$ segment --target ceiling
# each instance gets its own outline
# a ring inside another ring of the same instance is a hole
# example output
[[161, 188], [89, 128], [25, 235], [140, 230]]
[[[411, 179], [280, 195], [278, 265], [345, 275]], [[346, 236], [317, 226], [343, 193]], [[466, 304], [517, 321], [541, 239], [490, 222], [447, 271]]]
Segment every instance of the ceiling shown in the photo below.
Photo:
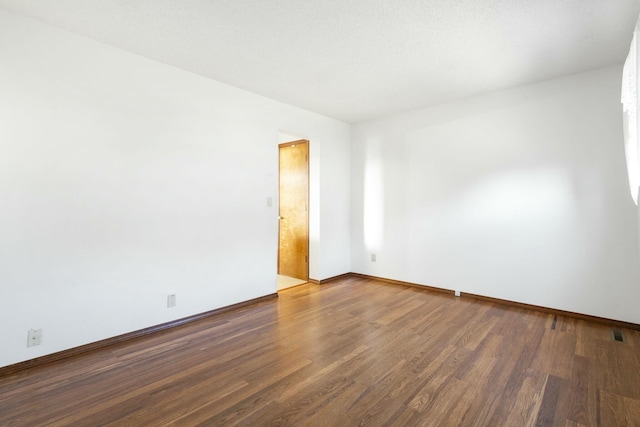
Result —
[[437, 104], [486, 92], [622, 63], [628, 51], [634, 25], [640, 10], [639, 0], [321, 0], [0, 0], [0, 8], [19, 13], [129, 51], [277, 100], [348, 122], [354, 122]]

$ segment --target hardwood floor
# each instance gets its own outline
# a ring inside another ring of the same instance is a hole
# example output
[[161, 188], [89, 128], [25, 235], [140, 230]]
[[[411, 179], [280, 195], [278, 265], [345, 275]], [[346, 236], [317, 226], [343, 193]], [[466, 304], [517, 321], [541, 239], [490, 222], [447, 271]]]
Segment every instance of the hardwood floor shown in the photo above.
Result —
[[278, 298], [65, 360], [0, 378], [0, 426], [115, 426], [276, 425], [369, 426], [387, 425], [466, 426], [640, 426], [640, 332], [622, 329], [626, 342], [614, 341], [611, 327], [586, 321], [395, 285], [352, 277], [321, 285], [309, 284], [283, 291]]

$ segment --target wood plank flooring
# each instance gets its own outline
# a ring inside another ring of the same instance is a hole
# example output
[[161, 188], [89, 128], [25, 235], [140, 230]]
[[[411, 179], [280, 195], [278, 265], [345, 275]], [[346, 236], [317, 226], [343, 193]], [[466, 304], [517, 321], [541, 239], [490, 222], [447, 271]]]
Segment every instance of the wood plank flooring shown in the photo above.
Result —
[[280, 292], [280, 297], [90, 353], [0, 378], [0, 426], [280, 426], [625, 426], [640, 426], [640, 332], [624, 329], [625, 342], [613, 341], [611, 327], [586, 321], [359, 278], [351, 277], [323, 285], [305, 285]]

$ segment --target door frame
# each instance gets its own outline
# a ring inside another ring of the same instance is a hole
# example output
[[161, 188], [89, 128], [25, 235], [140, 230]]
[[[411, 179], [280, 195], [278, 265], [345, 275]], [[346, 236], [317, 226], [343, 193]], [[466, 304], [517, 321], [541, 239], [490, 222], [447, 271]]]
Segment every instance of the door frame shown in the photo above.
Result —
[[306, 170], [306, 178], [307, 182], [306, 189], [306, 255], [306, 277], [304, 280], [308, 281], [309, 279], [310, 252], [309, 233], [309, 220], [310, 206], [310, 141], [306, 139], [299, 139], [278, 144], [278, 207], [277, 205], [278, 222], [277, 274], [280, 274], [280, 225], [281, 217], [280, 213], [281, 189], [280, 177], [281, 171], [280, 154], [280, 150], [284, 147], [292, 145], [307, 144]]

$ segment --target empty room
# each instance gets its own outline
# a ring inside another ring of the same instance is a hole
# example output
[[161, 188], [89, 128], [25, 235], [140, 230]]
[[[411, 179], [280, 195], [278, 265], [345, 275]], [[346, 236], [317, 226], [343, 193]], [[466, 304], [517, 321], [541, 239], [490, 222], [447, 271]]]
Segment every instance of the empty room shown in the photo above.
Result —
[[638, 118], [640, 0], [448, 1], [342, 1], [0, 0], [0, 407], [1, 426], [640, 426], [640, 153]]

